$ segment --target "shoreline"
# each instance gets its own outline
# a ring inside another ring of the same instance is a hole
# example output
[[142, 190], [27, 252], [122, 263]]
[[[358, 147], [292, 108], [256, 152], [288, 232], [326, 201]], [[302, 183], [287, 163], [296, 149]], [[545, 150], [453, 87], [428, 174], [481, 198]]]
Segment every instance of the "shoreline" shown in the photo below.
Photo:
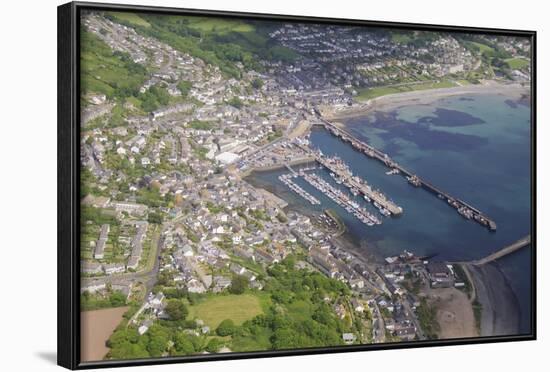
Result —
[[472, 278], [477, 301], [481, 304], [481, 317], [480, 336], [492, 336], [515, 335], [519, 333], [520, 317], [520, 307], [516, 296], [508, 282], [508, 280], [496, 264], [491, 263], [486, 265], [478, 266], [469, 264], [465, 266]]
[[[468, 305], [473, 312], [475, 299], [481, 306], [481, 316], [479, 330], [474, 324], [475, 332], [471, 327], [459, 326], [455, 324], [449, 324], [452, 334], [460, 334], [460, 337], [471, 337], [479, 331], [479, 337], [514, 335], [519, 333], [521, 311], [517, 298], [506, 277], [495, 262], [480, 266], [469, 264], [463, 264], [464, 268], [472, 287], [472, 298], [468, 300]], [[352, 254], [369, 264], [383, 264], [383, 257], [373, 251], [366, 240], [360, 241], [353, 239], [349, 232], [345, 230], [343, 234], [332, 237], [331, 241], [339, 248]], [[456, 294], [450, 297], [456, 302], [449, 302], [444, 309], [439, 309], [444, 312], [440, 316], [446, 317], [453, 313], [453, 318], [460, 314], [459, 318], [474, 320], [469, 318], [468, 312], [462, 309], [463, 303], [457, 298]], [[289, 202], [285, 210], [292, 210], [313, 217], [316, 213], [293, 203]], [[277, 190], [268, 186], [268, 191], [276, 194]], [[461, 305], [457, 309], [454, 305]]]
[[505, 84], [494, 81], [486, 81], [481, 84], [422, 90], [398, 93], [386, 95], [374, 98], [358, 104], [356, 106], [348, 108], [328, 110], [322, 114], [329, 120], [340, 120], [363, 116], [376, 111], [380, 111], [396, 109], [404, 106], [415, 105], [425, 105], [449, 97], [465, 95], [493, 94], [519, 98], [525, 95], [530, 95], [530, 84], [525, 86], [518, 83], [511, 83]]

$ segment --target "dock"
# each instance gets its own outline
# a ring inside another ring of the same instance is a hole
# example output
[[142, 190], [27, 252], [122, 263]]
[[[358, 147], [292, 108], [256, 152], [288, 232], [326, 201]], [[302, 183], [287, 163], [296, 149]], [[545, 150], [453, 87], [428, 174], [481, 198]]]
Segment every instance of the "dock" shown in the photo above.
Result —
[[[391, 170], [398, 170], [400, 175], [404, 177], [413, 186], [422, 188], [443, 200], [457, 211], [460, 215], [469, 220], [472, 220], [487, 228], [491, 231], [496, 231], [497, 227], [496, 223], [490, 218], [478, 209], [464, 201], [451, 195], [427, 181], [400, 165], [383, 152], [357, 139], [345, 130], [335, 125], [323, 118], [318, 114], [319, 121], [314, 123], [314, 125], [321, 125], [333, 135], [350, 144], [357, 150], [368, 156], [381, 162]], [[391, 210], [388, 205], [384, 207], [394, 213], [395, 209]], [[380, 205], [381, 203], [377, 200]]]
[[390, 212], [393, 215], [402, 215], [403, 209], [392, 201], [379, 191], [371, 188], [368, 184], [357, 179], [336, 166], [326, 158], [318, 155], [316, 159], [319, 163], [342, 179], [343, 182], [347, 187], [356, 189], [360, 193]]

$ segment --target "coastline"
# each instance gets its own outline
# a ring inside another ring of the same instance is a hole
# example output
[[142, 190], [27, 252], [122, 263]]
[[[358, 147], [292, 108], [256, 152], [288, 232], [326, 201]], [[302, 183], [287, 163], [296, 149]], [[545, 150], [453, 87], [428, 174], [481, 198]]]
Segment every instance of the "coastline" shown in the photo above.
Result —
[[440, 88], [425, 90], [421, 90], [392, 94], [377, 97], [348, 108], [329, 110], [323, 112], [324, 116], [329, 120], [341, 120], [366, 115], [372, 112], [396, 109], [400, 107], [411, 105], [421, 105], [433, 103], [435, 101], [448, 97], [464, 95], [493, 94], [501, 95], [518, 98], [524, 95], [530, 95], [530, 85], [523, 85], [516, 83], [503, 84], [495, 81], [484, 81], [483, 83], [475, 85], [459, 86], [447, 88]]
[[519, 330], [520, 310], [517, 298], [509, 284], [507, 279], [496, 264], [489, 264], [478, 266], [469, 264], [465, 265], [473, 280], [473, 285], [477, 301], [481, 304], [481, 323], [480, 336], [497, 336], [518, 334]]

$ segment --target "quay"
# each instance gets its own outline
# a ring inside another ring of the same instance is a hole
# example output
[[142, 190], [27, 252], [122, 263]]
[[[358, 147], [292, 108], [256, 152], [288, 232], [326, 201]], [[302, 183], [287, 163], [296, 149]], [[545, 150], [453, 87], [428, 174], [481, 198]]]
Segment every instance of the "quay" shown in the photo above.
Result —
[[378, 225], [382, 223], [378, 218], [359, 205], [356, 201], [351, 200], [348, 196], [322, 179], [317, 174], [304, 174], [303, 176], [304, 180], [342, 207], [345, 208], [348, 213], [352, 214], [363, 223], [369, 226]]
[[337, 166], [323, 156], [317, 155], [316, 160], [322, 165], [341, 179], [343, 184], [351, 189], [355, 189], [374, 203], [380, 206], [381, 213], [385, 209], [395, 216], [399, 215], [403, 213], [403, 209], [392, 201], [387, 198], [384, 194], [377, 190], [372, 189], [368, 184], [353, 176], [344, 169]]
[[[461, 199], [456, 198], [432, 184], [422, 179], [393, 160], [388, 155], [377, 149], [357, 139], [345, 130], [338, 127], [325, 119], [317, 112], [318, 121], [311, 124], [322, 126], [332, 134], [343, 141], [351, 144], [354, 148], [368, 156], [381, 162], [391, 170], [397, 170], [396, 174], [400, 174], [405, 177], [410, 184], [416, 187], [421, 187], [447, 202], [447, 204], [456, 209], [458, 213], [468, 220], [472, 219], [492, 231], [496, 231], [497, 227], [495, 222], [481, 211]], [[395, 213], [387, 207], [383, 206], [393, 213]]]
[[[280, 181], [303, 198], [313, 205], [320, 205], [320, 201], [316, 198], [310, 194], [301, 187], [292, 181], [292, 178], [296, 177], [299, 175], [292, 170], [293, 173], [281, 175], [278, 177]], [[293, 168], [287, 167], [291, 170]]]
[[471, 262], [471, 264], [478, 266], [486, 264], [492, 262], [496, 260], [519, 250], [527, 246], [531, 243], [531, 235], [527, 235], [527, 236], [499, 250], [481, 259]]

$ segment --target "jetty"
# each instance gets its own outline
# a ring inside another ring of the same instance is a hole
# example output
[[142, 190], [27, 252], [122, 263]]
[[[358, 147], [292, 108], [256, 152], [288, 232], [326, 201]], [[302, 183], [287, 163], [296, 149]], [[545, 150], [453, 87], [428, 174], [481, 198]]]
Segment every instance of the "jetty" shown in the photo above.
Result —
[[354, 177], [347, 167], [339, 166], [337, 162], [335, 162], [331, 159], [318, 154], [315, 158], [322, 165], [337, 176], [338, 176], [344, 185], [357, 192], [365, 196], [367, 201], [371, 201], [382, 211], [386, 210], [393, 215], [399, 215], [403, 213], [403, 209], [384, 195], [381, 191], [374, 189], [369, 185], [358, 177]]
[[301, 187], [291, 180], [299, 175], [293, 171], [294, 173], [280, 175], [278, 178], [284, 184], [311, 204], [314, 205], [319, 205], [321, 204], [319, 200], [310, 194]]
[[367, 225], [370, 226], [378, 225], [382, 223], [379, 218], [368, 212], [366, 208], [362, 207], [355, 201], [349, 198], [345, 193], [333, 186], [316, 174], [310, 173], [312, 174], [305, 174], [303, 177], [305, 181], [328, 197], [343, 208], [345, 208], [347, 212], [353, 215], [362, 222]]
[[[410, 171], [392, 159], [386, 154], [379, 150], [357, 139], [344, 129], [337, 126], [325, 119], [317, 112], [318, 121], [314, 122], [313, 125], [318, 125], [322, 126], [333, 135], [348, 143], [357, 150], [370, 157], [383, 163], [392, 173], [399, 174], [404, 177], [412, 186], [422, 188], [438, 197], [456, 210], [460, 215], [469, 220], [472, 220], [487, 228], [491, 231], [496, 231], [497, 225], [494, 221], [478, 209], [466, 202], [453, 196]], [[397, 210], [390, 205], [383, 206], [395, 215]], [[377, 203], [381, 204], [378, 199]]]
[[531, 236], [530, 234], [525, 237], [511, 244], [506, 246], [495, 252], [485, 257], [475, 261], [469, 262], [468, 263], [478, 266], [484, 265], [494, 261], [519, 250], [531, 244]]

